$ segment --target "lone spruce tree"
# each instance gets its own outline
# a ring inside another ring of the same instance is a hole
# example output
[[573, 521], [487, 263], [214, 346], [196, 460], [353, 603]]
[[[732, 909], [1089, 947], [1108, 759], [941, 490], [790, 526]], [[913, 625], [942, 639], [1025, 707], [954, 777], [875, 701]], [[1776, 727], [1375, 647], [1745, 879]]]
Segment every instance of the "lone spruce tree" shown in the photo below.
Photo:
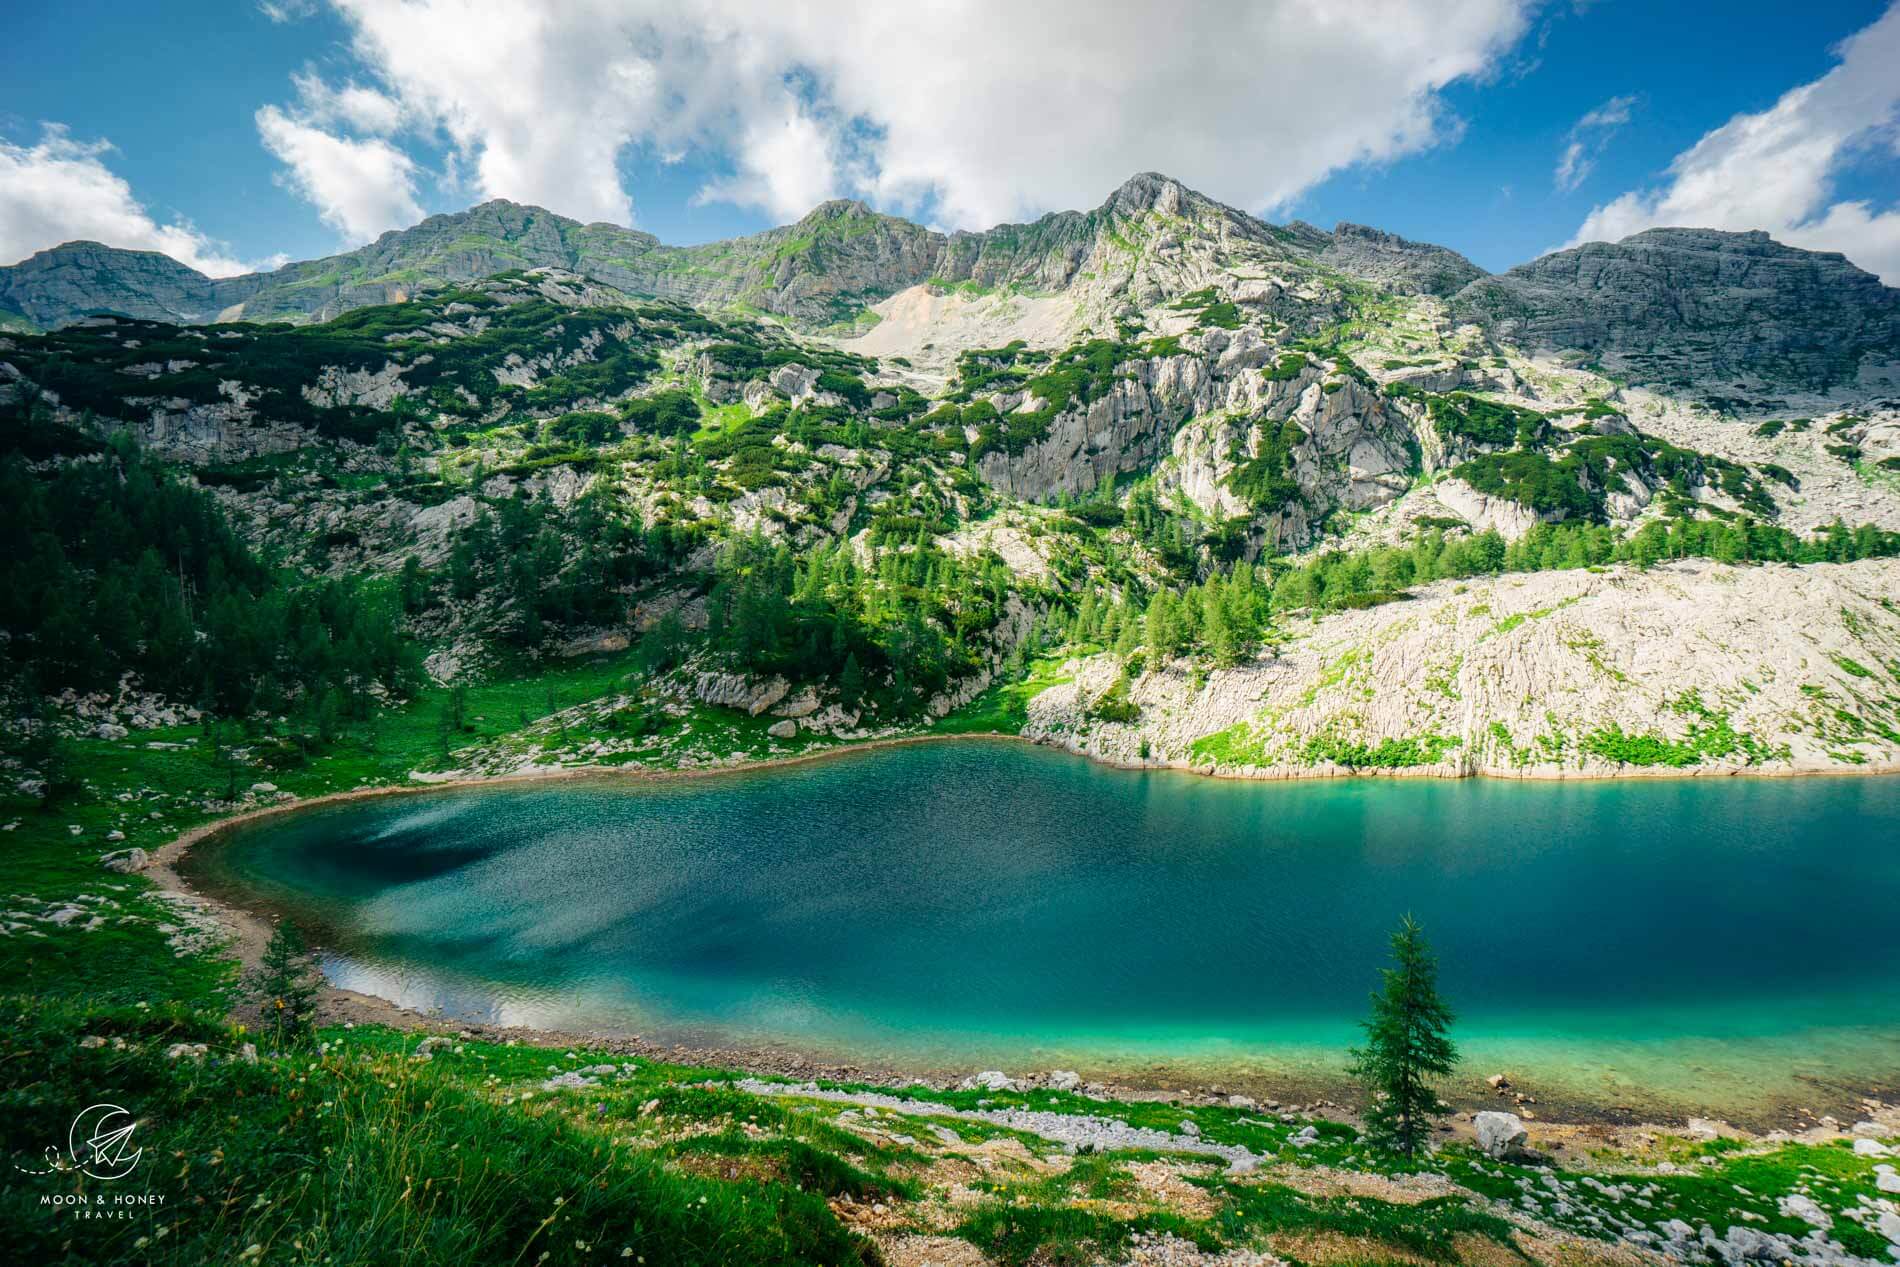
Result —
[[261, 1006], [261, 1031], [278, 1050], [301, 1044], [311, 1033], [317, 991], [312, 979], [313, 968], [302, 939], [293, 925], [286, 920], [279, 922], [252, 977], [251, 992]]
[[1369, 1135], [1408, 1156], [1415, 1155], [1430, 1135], [1432, 1117], [1450, 1111], [1436, 1093], [1434, 1080], [1450, 1074], [1458, 1059], [1455, 1045], [1447, 1035], [1454, 1016], [1437, 994], [1437, 964], [1417, 922], [1408, 913], [1390, 939], [1395, 966], [1383, 970], [1384, 988], [1371, 994], [1372, 1014], [1363, 1024], [1367, 1037], [1364, 1047], [1354, 1049], [1350, 1072], [1373, 1092], [1366, 1114]]

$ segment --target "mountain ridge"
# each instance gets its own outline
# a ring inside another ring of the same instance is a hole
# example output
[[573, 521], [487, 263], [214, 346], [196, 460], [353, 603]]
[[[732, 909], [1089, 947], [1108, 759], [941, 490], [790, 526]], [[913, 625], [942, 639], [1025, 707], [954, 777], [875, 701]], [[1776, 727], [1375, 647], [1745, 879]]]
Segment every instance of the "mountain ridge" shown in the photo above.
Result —
[[387, 232], [361, 248], [260, 273], [213, 279], [157, 252], [131, 251], [78, 240], [0, 269], [0, 316], [16, 326], [52, 329], [98, 312], [187, 324], [240, 320], [322, 321], [362, 306], [402, 301], [426, 287], [468, 282], [513, 269], [555, 267], [587, 276], [628, 294], [759, 313], [806, 331], [851, 332], [877, 320], [870, 306], [926, 281], [1047, 294], [1086, 288], [1082, 301], [1098, 320], [1209, 287], [1234, 295], [1265, 269], [1294, 291], [1335, 277], [1396, 295], [1425, 295], [1444, 302], [1450, 314], [1533, 351], [1578, 353], [1636, 379], [1684, 384], [1757, 375], [1816, 384], [1851, 380], [1869, 356], [1900, 361], [1900, 294], [1838, 254], [1786, 246], [1760, 231], [1653, 228], [1616, 243], [1585, 243], [1492, 275], [1451, 249], [1345, 221], [1329, 232], [1303, 222], [1274, 226], [1153, 171], [1127, 179], [1095, 209], [1053, 212], [1026, 223], [944, 233], [848, 199], [828, 200], [797, 221], [743, 237], [690, 246], [670, 246], [648, 232], [602, 222], [583, 223], [538, 207], [498, 198]]

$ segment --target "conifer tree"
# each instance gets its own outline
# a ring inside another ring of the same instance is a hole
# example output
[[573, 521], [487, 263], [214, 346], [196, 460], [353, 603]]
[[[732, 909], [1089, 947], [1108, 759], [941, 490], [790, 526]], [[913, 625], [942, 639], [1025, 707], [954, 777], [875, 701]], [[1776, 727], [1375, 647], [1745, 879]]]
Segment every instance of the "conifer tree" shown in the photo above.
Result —
[[276, 1048], [282, 1049], [302, 1043], [311, 1034], [317, 990], [312, 978], [314, 970], [301, 937], [291, 923], [280, 920], [252, 977], [250, 991], [262, 1009], [262, 1030]]
[[1383, 989], [1372, 994], [1372, 1015], [1362, 1024], [1368, 1036], [1364, 1047], [1354, 1049], [1350, 1073], [1368, 1086], [1372, 1096], [1365, 1115], [1369, 1135], [1408, 1156], [1414, 1156], [1430, 1134], [1432, 1117], [1450, 1111], [1437, 1095], [1434, 1082], [1450, 1073], [1458, 1060], [1455, 1044], [1447, 1035], [1454, 1016], [1437, 994], [1437, 963], [1417, 922], [1408, 913], [1391, 937], [1394, 966], [1383, 970]]

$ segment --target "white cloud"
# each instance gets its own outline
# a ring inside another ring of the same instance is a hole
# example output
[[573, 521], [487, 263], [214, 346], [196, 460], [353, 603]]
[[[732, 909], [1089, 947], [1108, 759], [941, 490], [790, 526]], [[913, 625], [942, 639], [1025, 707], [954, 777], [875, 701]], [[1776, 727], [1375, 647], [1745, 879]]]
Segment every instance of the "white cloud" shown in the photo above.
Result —
[[316, 0], [259, 0], [257, 7], [261, 13], [274, 23], [281, 24], [304, 19], [314, 15], [318, 7]]
[[1896, 144], [1900, 108], [1900, 4], [1839, 46], [1840, 63], [1820, 79], [1790, 90], [1765, 112], [1737, 115], [1672, 160], [1668, 182], [1660, 188], [1630, 191], [1592, 211], [1570, 243], [1618, 240], [1648, 227], [1679, 226], [1765, 230], [1778, 239], [1804, 248], [1840, 251], [1890, 285], [1900, 285], [1900, 207], [1877, 208], [1866, 201], [1831, 201], [1839, 174], [1863, 145]]
[[227, 276], [250, 271], [250, 266], [230, 256], [224, 248], [181, 220], [161, 225], [136, 199], [129, 184], [106, 166], [102, 159], [112, 148], [107, 141], [76, 142], [60, 125], [46, 124], [38, 144], [23, 147], [0, 138], [0, 265], [14, 263], [39, 250], [72, 240], [93, 240], [118, 248], [158, 251], [211, 276]]
[[414, 192], [415, 164], [406, 154], [381, 138], [353, 139], [328, 132], [308, 121], [292, 117], [276, 107], [268, 105], [256, 112], [255, 121], [266, 149], [286, 165], [284, 183], [316, 207], [322, 219], [353, 242], [366, 242], [387, 229], [414, 223], [423, 214]]
[[1572, 127], [1567, 136], [1567, 143], [1556, 169], [1554, 183], [1561, 192], [1570, 192], [1577, 188], [1594, 168], [1596, 161], [1616, 131], [1629, 121], [1635, 101], [1635, 96], [1627, 95], [1612, 98], [1582, 116]]
[[345, 124], [358, 131], [376, 135], [386, 135], [395, 131], [402, 121], [400, 104], [386, 94], [350, 81], [341, 88], [333, 88], [312, 71], [292, 76], [305, 116], [314, 120]]
[[615, 167], [624, 148], [636, 142], [665, 157], [690, 151], [730, 163], [730, 176], [709, 182], [701, 197], [741, 202], [790, 219], [825, 197], [851, 193], [955, 227], [980, 227], [1064, 208], [1093, 206], [1133, 172], [1159, 168], [1219, 198], [1255, 209], [1282, 208], [1326, 176], [1350, 165], [1389, 161], [1456, 136], [1438, 92], [1456, 80], [1487, 75], [1524, 32], [1530, 0], [1268, 0], [1241, 6], [1134, 0], [1106, 8], [1096, 0], [952, 0], [919, 6], [828, 0], [705, 0], [690, 8], [657, 0], [545, 0], [531, 7], [498, 0], [331, 0], [349, 27], [362, 74], [418, 135], [446, 142], [447, 163], [477, 195], [537, 203], [578, 218], [631, 222], [634, 207]]
[[788, 96], [783, 112], [776, 118], [764, 117], [748, 121], [734, 147], [738, 173], [730, 178], [711, 182], [696, 195], [696, 201], [723, 201], [761, 207], [784, 219], [796, 219], [832, 195], [838, 188], [838, 163], [825, 128]]

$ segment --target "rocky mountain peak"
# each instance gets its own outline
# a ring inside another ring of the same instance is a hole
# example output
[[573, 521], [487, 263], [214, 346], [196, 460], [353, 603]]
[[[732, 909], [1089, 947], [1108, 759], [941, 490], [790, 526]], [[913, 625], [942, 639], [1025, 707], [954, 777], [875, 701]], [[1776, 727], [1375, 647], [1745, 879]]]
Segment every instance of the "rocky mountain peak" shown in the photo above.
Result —
[[847, 220], [884, 218], [860, 199], [833, 199], [820, 203], [796, 223], [802, 225]]
[[0, 269], [0, 314], [13, 314], [33, 327], [50, 328], [90, 313], [108, 312], [146, 319], [189, 322], [213, 319], [220, 307], [220, 283], [160, 252], [119, 249], [89, 240], [77, 240], [39, 251], [13, 266]]
[[1864, 360], [1900, 361], [1900, 293], [1834, 252], [1816, 252], [1780, 243], [1764, 232], [1657, 227], [1613, 243], [1593, 242], [1553, 253], [1469, 285], [1454, 298], [1455, 313], [1488, 324], [1500, 337], [1532, 349], [1581, 352], [1601, 359], [1609, 367], [1640, 380], [1709, 383], [1792, 381], [1817, 386], [1852, 380]]
[[1211, 202], [1173, 178], [1151, 171], [1136, 174], [1124, 182], [1103, 205], [1104, 209], [1130, 214], [1155, 211], [1170, 215], [1180, 214], [1183, 203], [1188, 201]]

